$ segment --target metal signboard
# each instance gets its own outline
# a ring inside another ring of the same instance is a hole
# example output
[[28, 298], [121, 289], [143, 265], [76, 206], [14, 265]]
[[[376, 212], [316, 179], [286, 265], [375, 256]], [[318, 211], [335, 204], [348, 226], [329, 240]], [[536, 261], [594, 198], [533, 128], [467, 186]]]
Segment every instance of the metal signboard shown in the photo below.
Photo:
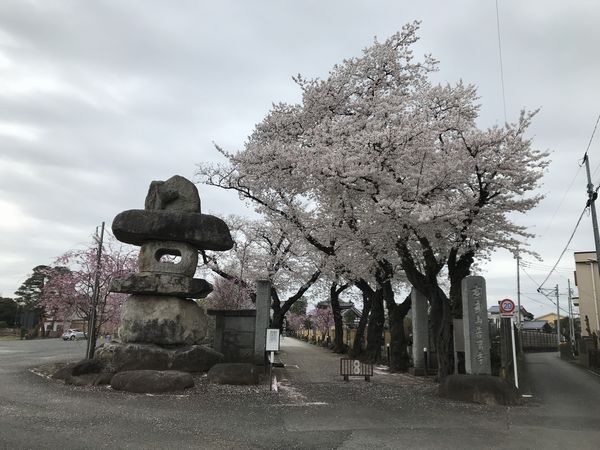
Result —
[[357, 376], [364, 377], [366, 381], [370, 381], [370, 377], [373, 376], [373, 364], [362, 363], [361, 361], [353, 359], [347, 358], [340, 358], [340, 373], [343, 377], [344, 381], [349, 381], [349, 376]]
[[268, 328], [266, 335], [266, 345], [265, 352], [274, 352], [280, 350], [280, 330], [275, 328]]
[[510, 299], [503, 299], [498, 302], [499, 306], [500, 313], [502, 317], [512, 317], [515, 309], [515, 303]]

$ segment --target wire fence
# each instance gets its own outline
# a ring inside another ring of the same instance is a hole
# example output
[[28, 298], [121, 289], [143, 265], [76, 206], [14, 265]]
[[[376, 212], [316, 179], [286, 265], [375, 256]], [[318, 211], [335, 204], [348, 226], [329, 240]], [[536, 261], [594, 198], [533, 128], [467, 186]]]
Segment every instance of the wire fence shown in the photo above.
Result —
[[523, 351], [528, 352], [532, 352], [557, 351], [558, 347], [557, 332], [549, 332], [525, 330], [521, 330], [521, 335]]

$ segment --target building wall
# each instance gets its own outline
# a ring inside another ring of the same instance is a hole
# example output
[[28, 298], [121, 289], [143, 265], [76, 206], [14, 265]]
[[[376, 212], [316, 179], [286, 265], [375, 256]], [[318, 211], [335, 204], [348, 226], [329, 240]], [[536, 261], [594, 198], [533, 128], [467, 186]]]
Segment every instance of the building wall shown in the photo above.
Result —
[[[548, 313], [541, 316], [535, 318], [534, 320], [539, 321], [545, 321], [549, 323], [553, 328], [557, 328], [556, 327], [557, 314], [553, 312], [552, 313]], [[566, 316], [561, 315], [560, 317], [561, 321]], [[565, 307], [566, 306], [561, 304], [561, 308]]]
[[599, 334], [600, 330], [600, 277], [595, 252], [577, 252], [574, 254], [576, 269], [576, 283], [579, 293], [579, 310], [580, 314], [582, 335], [587, 337], [586, 322], [586, 315], [589, 321], [590, 331]]

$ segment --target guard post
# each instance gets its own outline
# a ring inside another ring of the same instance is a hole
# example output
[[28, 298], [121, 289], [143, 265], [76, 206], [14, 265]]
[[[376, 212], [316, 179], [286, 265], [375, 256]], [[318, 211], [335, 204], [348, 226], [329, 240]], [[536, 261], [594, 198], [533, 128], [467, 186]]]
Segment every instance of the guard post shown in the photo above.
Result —
[[[513, 323], [513, 320], [515, 308], [515, 303], [510, 299], [505, 299], [498, 301], [501, 318], [504, 326], [504, 329], [510, 332], [512, 354], [515, 383], [515, 387], [518, 388], [519, 384], [518, 379], [518, 373], [515, 340], [515, 331]], [[508, 349], [508, 342], [504, 341], [503, 349], [501, 349], [502, 354], [506, 354]], [[504, 370], [504, 376], [506, 376], [506, 370]]]
[[269, 366], [269, 376], [270, 390], [273, 390], [273, 382], [272, 369], [274, 361], [275, 352], [280, 350], [280, 330], [277, 328], [268, 328], [266, 331], [266, 337], [265, 350], [268, 354]]

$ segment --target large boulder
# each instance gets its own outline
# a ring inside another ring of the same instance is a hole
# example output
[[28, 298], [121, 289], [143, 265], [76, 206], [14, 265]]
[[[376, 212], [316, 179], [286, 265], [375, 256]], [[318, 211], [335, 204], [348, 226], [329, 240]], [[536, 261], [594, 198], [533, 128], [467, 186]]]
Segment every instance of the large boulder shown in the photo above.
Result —
[[139, 393], [158, 393], [180, 391], [194, 386], [194, 382], [192, 377], [189, 373], [178, 371], [133, 370], [135, 371], [126, 371], [118, 373], [112, 377], [111, 383], [111, 387], [116, 390]]
[[258, 369], [255, 365], [247, 363], [223, 363], [213, 366], [207, 374], [209, 382], [217, 384], [240, 385], [255, 385], [259, 383], [259, 379], [260, 373]]
[[61, 380], [68, 384], [79, 386], [95, 386], [105, 384], [109, 384], [114, 373], [111, 365], [100, 359], [85, 359], [75, 363], [66, 364], [60, 368], [51, 375], [51, 378]]
[[163, 345], [184, 345], [201, 344], [208, 341], [209, 319], [202, 307], [192, 300], [173, 297], [144, 295], [131, 295], [123, 305], [119, 335], [121, 341], [131, 343], [136, 342]]
[[148, 193], [145, 200], [145, 210], [166, 210], [173, 211], [200, 212], [201, 208], [200, 200], [197, 188], [192, 182], [181, 176], [176, 175], [165, 181], [152, 181], [150, 185]]
[[186, 242], [199, 249], [222, 251], [230, 250], [233, 246], [233, 241], [228, 227], [223, 220], [211, 215], [167, 210], [127, 210], [119, 214], [114, 218], [112, 226], [113, 234], [119, 241], [135, 245], [142, 245], [149, 241], [167, 241]]
[[143, 272], [141, 273], [132, 273], [113, 279], [111, 283], [110, 292], [116, 292], [148, 295], [182, 297], [186, 298], [205, 298], [212, 290], [212, 285], [204, 279], [191, 278], [183, 275]]
[[439, 395], [442, 397], [461, 401], [468, 402], [492, 405], [516, 405], [521, 403], [521, 396], [519, 392], [512, 383], [498, 377], [487, 375], [450, 375], [443, 380], [439, 387]]
[[223, 361], [223, 355], [210, 348], [197, 345], [174, 348], [164, 348], [153, 344], [124, 343], [112, 342], [103, 345], [96, 350], [96, 357], [118, 372], [133, 370], [179, 370], [189, 372], [206, 372], [214, 365]]

